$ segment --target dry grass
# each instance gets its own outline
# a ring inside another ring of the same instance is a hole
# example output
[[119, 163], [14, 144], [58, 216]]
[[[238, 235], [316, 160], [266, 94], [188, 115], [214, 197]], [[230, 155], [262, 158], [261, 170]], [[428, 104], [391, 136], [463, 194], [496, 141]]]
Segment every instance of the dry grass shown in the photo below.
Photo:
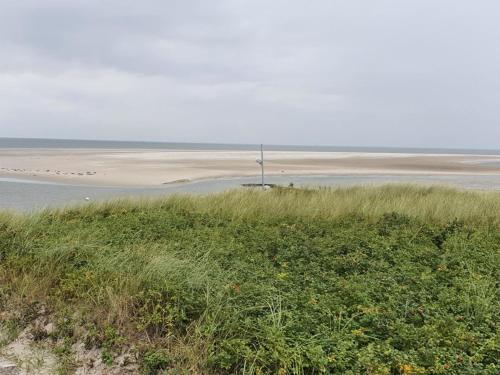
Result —
[[[428, 187], [408, 184], [389, 184], [378, 187], [367, 186], [311, 189], [291, 189], [283, 188], [264, 191], [257, 189], [236, 189], [221, 193], [202, 196], [184, 195], [180, 194], [158, 199], [125, 199], [113, 200], [103, 203], [94, 203], [77, 209], [89, 216], [102, 209], [117, 213], [130, 207], [141, 207], [154, 209], [160, 207], [176, 207], [214, 215], [229, 215], [236, 218], [296, 216], [300, 217], [332, 219], [348, 215], [360, 215], [370, 218], [375, 218], [387, 212], [396, 212], [416, 218], [441, 223], [455, 219], [478, 223], [487, 223], [498, 225], [500, 217], [500, 192], [461, 190], [447, 187], [435, 186]], [[52, 215], [67, 215], [67, 208], [57, 211], [48, 211]]]

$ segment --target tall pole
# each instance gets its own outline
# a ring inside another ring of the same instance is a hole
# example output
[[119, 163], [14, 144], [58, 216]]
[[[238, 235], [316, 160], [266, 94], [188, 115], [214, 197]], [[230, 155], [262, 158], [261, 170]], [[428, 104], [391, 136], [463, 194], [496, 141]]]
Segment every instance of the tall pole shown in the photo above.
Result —
[[261, 164], [261, 182], [263, 191], [265, 189], [264, 178], [264, 165], [263, 148], [263, 144], [261, 144]]

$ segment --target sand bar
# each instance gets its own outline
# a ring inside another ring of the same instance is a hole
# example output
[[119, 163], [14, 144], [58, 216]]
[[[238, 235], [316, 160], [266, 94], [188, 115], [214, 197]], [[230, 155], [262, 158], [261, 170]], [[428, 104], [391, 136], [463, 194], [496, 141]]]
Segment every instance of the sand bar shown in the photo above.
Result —
[[[147, 150], [127, 149], [115, 150], [93, 149], [0, 149], [0, 177], [21, 178], [33, 180], [97, 186], [155, 186], [179, 182], [222, 177], [239, 177], [260, 175], [260, 166], [254, 161], [260, 156], [258, 151], [211, 151]], [[270, 175], [369, 175], [379, 174], [390, 175], [434, 174], [447, 175], [500, 175], [500, 155], [427, 154], [339, 152], [269, 151], [265, 153], [266, 165], [266, 173]]]

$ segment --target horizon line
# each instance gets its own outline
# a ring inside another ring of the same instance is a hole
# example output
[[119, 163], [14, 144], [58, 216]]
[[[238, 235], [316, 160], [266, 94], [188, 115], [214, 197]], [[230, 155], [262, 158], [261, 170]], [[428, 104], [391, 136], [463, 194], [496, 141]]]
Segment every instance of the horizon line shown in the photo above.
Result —
[[265, 146], [290, 147], [295, 147], [299, 148], [303, 147], [334, 148], [360, 148], [383, 149], [407, 149], [430, 150], [460, 150], [483, 151], [493, 151], [500, 152], [500, 149], [490, 148], [453, 147], [439, 147], [403, 146], [365, 146], [322, 144], [292, 144], [261, 143], [244, 143], [224, 142], [206, 141], [208, 142], [192, 141], [168, 141], [138, 140], [103, 139], [79, 138], [57, 138], [35, 137], [9, 137], [0, 136], [0, 139], [21, 140], [39, 140], [62, 141], [97, 142], [149, 143], [152, 144], [171, 144], [214, 145], [241, 146], [259, 146], [262, 144]]

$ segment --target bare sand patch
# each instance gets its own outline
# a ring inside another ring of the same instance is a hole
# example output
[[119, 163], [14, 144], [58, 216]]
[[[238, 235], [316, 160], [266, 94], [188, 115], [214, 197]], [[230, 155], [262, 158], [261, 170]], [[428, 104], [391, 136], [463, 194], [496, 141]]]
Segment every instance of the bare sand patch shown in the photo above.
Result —
[[[254, 162], [260, 156], [258, 151], [245, 151], [142, 150], [130, 149], [114, 150], [92, 149], [0, 149], [0, 177], [9, 177], [74, 184], [104, 186], [156, 186], [175, 182], [224, 177], [241, 177], [259, 175], [260, 167]], [[481, 155], [386, 153], [277, 151], [267, 151], [265, 155], [266, 175], [358, 175], [391, 174], [406, 175], [419, 174], [500, 175], [500, 156]]]

